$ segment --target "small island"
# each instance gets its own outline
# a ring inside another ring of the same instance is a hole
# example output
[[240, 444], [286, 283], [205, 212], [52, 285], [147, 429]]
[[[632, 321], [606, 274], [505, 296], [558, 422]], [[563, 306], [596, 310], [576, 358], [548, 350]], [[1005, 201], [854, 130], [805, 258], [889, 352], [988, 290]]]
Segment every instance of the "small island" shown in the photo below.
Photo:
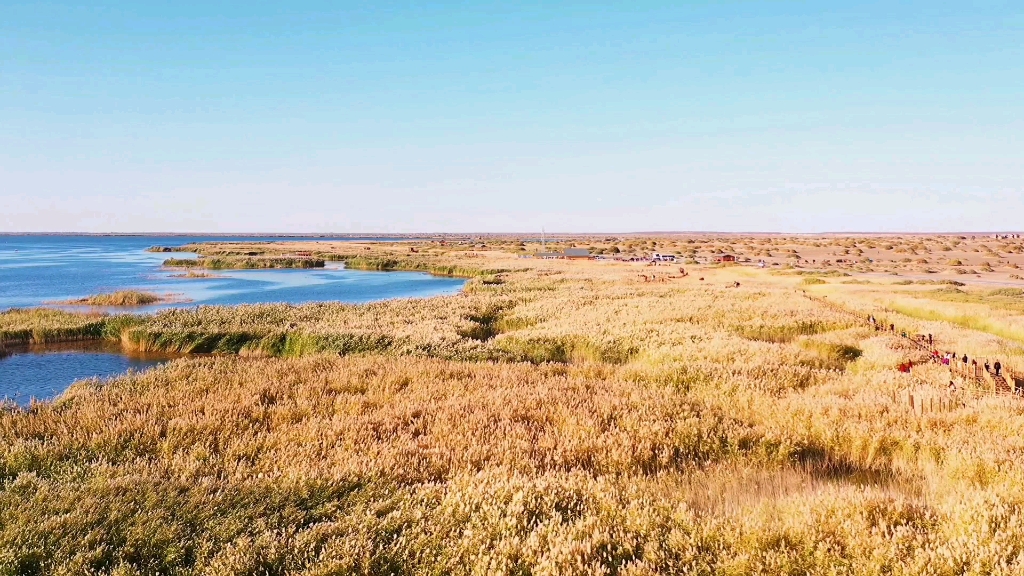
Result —
[[163, 263], [164, 267], [189, 269], [194, 268], [202, 268], [212, 270], [250, 269], [301, 269], [324, 268], [325, 260], [320, 258], [304, 257], [261, 257], [219, 256], [218, 257], [180, 258], [167, 259]]
[[202, 272], [192, 269], [188, 269], [188, 271], [184, 273], [170, 275], [172, 278], [191, 279], [205, 279], [224, 278], [222, 276], [206, 272]]
[[75, 299], [62, 302], [60, 304], [75, 305], [100, 306], [125, 307], [136, 307], [149, 305], [168, 301], [169, 298], [147, 292], [128, 290], [110, 293], [98, 294], [79, 299]]

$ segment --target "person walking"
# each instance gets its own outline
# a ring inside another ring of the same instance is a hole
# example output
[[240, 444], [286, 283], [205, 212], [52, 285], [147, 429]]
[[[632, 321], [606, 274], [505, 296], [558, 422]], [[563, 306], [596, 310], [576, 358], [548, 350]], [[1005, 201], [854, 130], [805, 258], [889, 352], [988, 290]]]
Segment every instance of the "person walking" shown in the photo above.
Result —
[[1002, 368], [1001, 364], [997, 359], [994, 364], [995, 375], [1000, 377], [1001, 373], [1001, 368]]
[[932, 334], [928, 334], [928, 338], [929, 346], [931, 347], [933, 343], [933, 336]]
[[990, 365], [988, 360], [986, 358], [984, 365], [985, 373], [990, 372]]

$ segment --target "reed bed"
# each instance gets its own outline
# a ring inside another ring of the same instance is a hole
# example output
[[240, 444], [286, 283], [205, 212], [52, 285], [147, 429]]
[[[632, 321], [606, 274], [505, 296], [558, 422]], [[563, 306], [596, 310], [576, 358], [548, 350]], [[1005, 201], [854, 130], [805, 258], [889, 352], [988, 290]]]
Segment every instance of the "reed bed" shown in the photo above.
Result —
[[68, 301], [64, 304], [78, 305], [99, 306], [132, 307], [144, 306], [164, 301], [166, 299], [158, 295], [146, 292], [127, 290], [110, 293], [98, 294], [79, 299]]
[[108, 335], [108, 330], [123, 324], [123, 319], [99, 314], [79, 314], [51, 309], [11, 309], [0, 314], [0, 344], [22, 344], [101, 339]]
[[[623, 378], [625, 368], [468, 363], [429, 359], [399, 360], [371, 356], [285, 359], [213, 358], [177, 361], [161, 369], [106, 382], [84, 381], [54, 404], [1, 415], [0, 493], [0, 566], [10, 572], [53, 571], [232, 573], [257, 571], [318, 574], [326, 570], [362, 573], [482, 572], [593, 573], [776, 573], [819, 572], [846, 565], [851, 573], [904, 572], [935, 573], [1018, 569], [1015, 539], [1024, 529], [1013, 512], [1023, 500], [1012, 484], [1018, 473], [984, 466], [996, 454], [1012, 455], [1020, 443], [997, 435], [998, 426], [1024, 422], [1020, 412], [980, 426], [966, 415], [946, 418], [941, 429], [924, 428], [865, 393], [842, 400], [823, 389], [740, 408], [731, 405], [747, 397], [712, 375], [687, 390]], [[978, 533], [971, 528], [981, 517], [999, 527]], [[941, 461], [926, 455], [957, 447]]]
[[184, 268], [188, 269], [199, 268], [214, 270], [247, 269], [300, 269], [321, 268], [325, 267], [325, 261], [319, 258], [303, 257], [254, 257], [223, 256], [219, 257], [185, 258], [171, 258], [164, 261], [163, 266], [171, 268]]
[[452, 264], [440, 264], [405, 258], [352, 256], [334, 257], [335, 260], [344, 262], [347, 268], [361, 270], [388, 271], [411, 271], [424, 272], [440, 276], [464, 277], [469, 278], [484, 276], [492, 277], [508, 271], [501, 269], [484, 269]]

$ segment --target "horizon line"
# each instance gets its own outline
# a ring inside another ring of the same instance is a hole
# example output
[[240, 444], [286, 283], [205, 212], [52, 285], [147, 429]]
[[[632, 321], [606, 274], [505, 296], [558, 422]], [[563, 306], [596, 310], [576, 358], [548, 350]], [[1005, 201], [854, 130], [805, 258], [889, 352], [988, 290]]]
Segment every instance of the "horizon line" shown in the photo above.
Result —
[[[0, 231], [0, 237], [9, 236], [186, 236], [210, 236], [305, 238], [419, 238], [463, 236], [532, 236], [538, 232], [471, 232], [398, 232], [386, 233], [364, 232], [359, 233], [343, 232], [185, 232], [152, 231], [148, 232], [97, 232], [63, 231], [10, 232]], [[686, 231], [656, 231], [605, 232], [543, 232], [544, 235], [570, 237], [588, 236], [693, 235], [730, 235], [734, 236], [753, 235], [794, 236], [869, 235], [881, 236], [980, 235], [1023, 234], [1024, 232], [1007, 230], [967, 231], [896, 232], [890, 231], [828, 231], [806, 232], [758, 231], [722, 231], [708, 230]]]

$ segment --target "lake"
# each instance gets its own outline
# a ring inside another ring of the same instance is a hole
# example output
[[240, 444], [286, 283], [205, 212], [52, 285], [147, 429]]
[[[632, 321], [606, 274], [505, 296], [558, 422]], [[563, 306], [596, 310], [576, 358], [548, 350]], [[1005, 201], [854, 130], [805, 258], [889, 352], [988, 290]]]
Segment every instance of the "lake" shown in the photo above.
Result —
[[[36, 307], [107, 292], [129, 289], [174, 295], [176, 302], [131, 309], [105, 309], [147, 313], [166, 308], [205, 305], [235, 305], [273, 302], [297, 304], [318, 301], [361, 303], [395, 298], [424, 297], [458, 293], [465, 280], [412, 272], [380, 272], [345, 270], [340, 264], [312, 270], [261, 270], [213, 271], [214, 278], [175, 278], [182, 270], [164, 270], [161, 265], [166, 258], [183, 254], [150, 253], [145, 250], [153, 245], [172, 246], [205, 241], [286, 241], [280, 237], [132, 236], [78, 236], [0, 235], [0, 311], [14, 307]], [[77, 379], [92, 377], [108, 377], [132, 369], [146, 369], [161, 359], [125, 356], [116, 346], [72, 344], [11, 350], [16, 353], [0, 360], [0, 398], [14, 399], [19, 405], [27, 405], [29, 398], [51, 399]], [[394, 240], [387, 238], [301, 238], [306, 241]]]
[[[134, 289], [162, 294], [173, 294], [180, 302], [135, 309], [144, 313], [163, 308], [201, 305], [231, 305], [269, 302], [300, 303], [319, 301], [362, 303], [391, 298], [422, 297], [457, 293], [465, 283], [462, 279], [439, 277], [413, 272], [376, 272], [345, 270], [341, 264], [313, 270], [258, 270], [214, 271], [211, 278], [176, 278], [183, 270], [165, 270], [160, 266], [165, 259], [189, 254], [146, 253], [146, 248], [156, 245], [169, 246], [208, 241], [280, 241], [288, 238], [255, 237], [147, 236], [0, 236], [0, 310], [13, 307], [35, 307], [106, 292]], [[318, 238], [315, 240], [388, 240], [384, 238]]]
[[17, 347], [8, 351], [14, 353], [0, 360], [0, 400], [12, 400], [20, 406], [27, 407], [32, 398], [43, 400], [51, 399], [62, 392], [75, 381], [93, 377], [107, 377], [131, 370], [143, 370], [157, 365], [171, 358], [163, 355], [125, 355], [116, 343], [102, 342], [51, 344], [43, 346]]

